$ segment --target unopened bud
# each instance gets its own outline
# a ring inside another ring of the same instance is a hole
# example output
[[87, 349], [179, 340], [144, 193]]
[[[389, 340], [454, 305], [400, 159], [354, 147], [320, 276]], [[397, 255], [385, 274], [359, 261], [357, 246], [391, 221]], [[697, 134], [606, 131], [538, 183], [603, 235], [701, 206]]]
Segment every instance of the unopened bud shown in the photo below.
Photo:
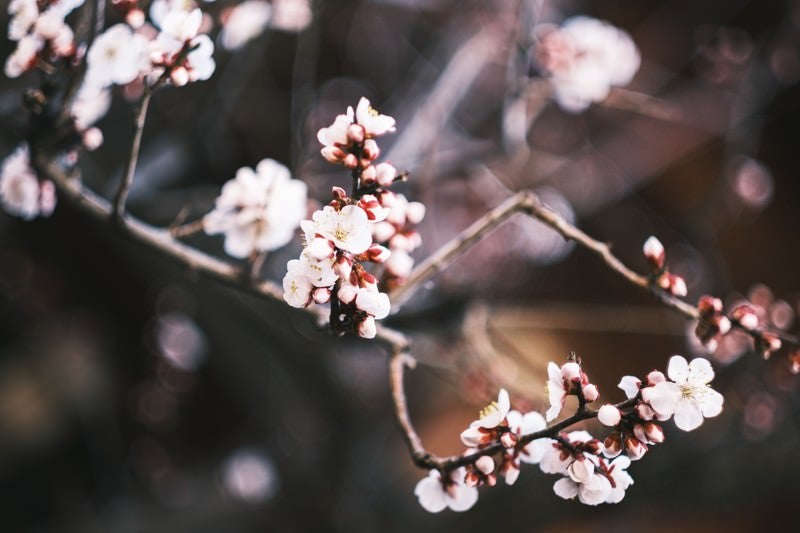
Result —
[[610, 427], [616, 426], [621, 421], [621, 414], [618, 408], [610, 404], [602, 405], [598, 411], [597, 419], [604, 425]]
[[701, 316], [708, 317], [722, 312], [723, 306], [722, 301], [718, 298], [708, 295], [703, 295], [698, 299], [697, 309]]
[[317, 287], [319, 288], [314, 289], [312, 293], [312, 297], [316, 304], [323, 304], [327, 303], [330, 299], [331, 293], [330, 289], [322, 287]]
[[170, 78], [172, 82], [176, 87], [180, 87], [186, 85], [189, 81], [189, 74], [186, 68], [178, 66], [172, 69], [170, 73]]
[[655, 236], [650, 236], [645, 242], [643, 248], [643, 252], [646, 258], [652, 267], [654, 271], [660, 271], [664, 268], [665, 260], [665, 251], [663, 245]]
[[340, 148], [336, 146], [326, 146], [321, 149], [321, 154], [328, 162], [336, 164], [338, 163], [342, 163], [345, 158], [347, 154]]
[[609, 458], [613, 458], [617, 456], [621, 453], [622, 449], [622, 440], [619, 433], [614, 433], [606, 438], [604, 442], [604, 455]]
[[361, 322], [358, 327], [358, 333], [360, 337], [365, 338], [371, 339], [375, 337], [377, 333], [377, 329], [375, 319], [374, 317], [367, 315]]
[[350, 169], [353, 169], [357, 167], [359, 163], [358, 159], [353, 153], [348, 153], [343, 157], [342, 162], [344, 166]]
[[352, 124], [347, 127], [347, 136], [349, 141], [356, 144], [360, 144], [364, 142], [365, 138], [365, 132], [364, 127], [359, 124]]
[[380, 150], [375, 140], [371, 139], [366, 139], [368, 140], [364, 141], [362, 152], [365, 157], [371, 161], [375, 160], [380, 154]]
[[729, 315], [740, 324], [745, 329], [750, 330], [754, 330], [759, 326], [759, 321], [756, 310], [754, 307], [748, 304], [741, 304], [733, 309]]
[[596, 386], [590, 383], [582, 388], [583, 396], [586, 401], [590, 403], [596, 400], [599, 396], [599, 392]]
[[561, 368], [561, 372], [563, 380], [570, 381], [579, 380], [581, 376], [581, 368], [579, 364], [574, 362], [566, 362]]
[[131, 9], [125, 17], [125, 20], [130, 27], [134, 29], [138, 29], [144, 24], [145, 20], [145, 16], [144, 12], [140, 9]]
[[491, 457], [487, 456], [482, 456], [475, 461], [475, 466], [479, 471], [485, 475], [487, 475], [493, 472], [495, 467], [494, 461]]
[[659, 444], [664, 441], [664, 435], [663, 430], [660, 425], [652, 422], [648, 422], [648, 423], [644, 425], [645, 434], [650, 442], [654, 443]]
[[374, 165], [369, 165], [365, 167], [361, 174], [361, 184], [364, 186], [369, 186], [373, 185], [376, 181], [376, 171]]
[[625, 438], [624, 443], [626, 454], [632, 461], [637, 460], [644, 456], [648, 449], [647, 445], [642, 442], [634, 436], [630, 435]]
[[92, 151], [96, 149], [102, 145], [104, 138], [102, 133], [100, 129], [96, 127], [91, 127], [84, 131], [82, 135], [83, 145], [87, 150]]

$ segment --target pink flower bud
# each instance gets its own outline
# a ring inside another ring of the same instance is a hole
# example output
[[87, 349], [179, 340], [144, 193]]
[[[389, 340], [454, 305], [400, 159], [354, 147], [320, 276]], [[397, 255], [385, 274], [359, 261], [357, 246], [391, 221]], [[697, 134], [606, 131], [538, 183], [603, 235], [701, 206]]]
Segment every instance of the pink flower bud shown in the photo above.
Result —
[[131, 9], [125, 17], [125, 20], [130, 27], [134, 29], [138, 29], [144, 24], [145, 20], [145, 16], [144, 12], [140, 9]]
[[606, 438], [604, 442], [604, 449], [603, 453], [609, 458], [613, 458], [617, 456], [621, 453], [622, 449], [622, 441], [619, 433], [614, 433]]
[[189, 74], [186, 68], [182, 67], [174, 67], [170, 73], [170, 78], [172, 82], [176, 87], [180, 87], [186, 85], [189, 81]]
[[655, 415], [654, 411], [648, 404], [644, 403], [639, 403], [636, 407], [636, 412], [639, 418], [646, 421], [652, 420]]
[[376, 263], [384, 263], [391, 255], [391, 251], [387, 248], [378, 244], [372, 244], [366, 253], [370, 261]]
[[720, 335], [725, 335], [730, 331], [731, 327], [731, 323], [729, 319], [723, 315], [719, 315], [713, 322]]
[[376, 166], [376, 178], [379, 184], [383, 187], [387, 187], [391, 186], [395, 179], [397, 172], [394, 166], [389, 163], [384, 162]]
[[339, 255], [334, 262], [333, 267], [334, 271], [340, 279], [344, 280], [348, 280], [352, 272], [352, 266], [353, 264], [352, 259], [344, 255]]
[[596, 386], [590, 383], [590, 384], [584, 386], [582, 390], [584, 398], [587, 402], [592, 402], [596, 400], [599, 396], [599, 392]]
[[376, 181], [376, 173], [374, 165], [368, 165], [363, 169], [361, 176], [361, 184], [364, 186], [369, 186], [373, 185]]
[[419, 202], [409, 202], [407, 207], [406, 214], [407, 221], [411, 224], [419, 224], [425, 216], [426, 210], [425, 205]]
[[347, 168], [351, 169], [355, 169], [359, 163], [358, 159], [353, 153], [348, 153], [343, 157], [342, 162]]
[[566, 381], [580, 380], [582, 374], [580, 365], [575, 362], [567, 362], [561, 368], [562, 378]]
[[359, 323], [358, 328], [358, 335], [363, 338], [371, 339], [375, 337], [377, 333], [377, 329], [376, 325], [375, 318], [371, 316], [367, 316]]
[[660, 425], [652, 422], [648, 422], [648, 423], [644, 425], [645, 430], [645, 434], [649, 440], [653, 443], [659, 444], [664, 441], [664, 435], [663, 430]]
[[102, 133], [100, 129], [96, 127], [91, 127], [84, 131], [82, 135], [82, 139], [84, 147], [89, 151], [93, 151], [102, 145], [104, 138]]
[[374, 292], [378, 292], [378, 281], [376, 277], [372, 274], [365, 271], [361, 271], [359, 279], [359, 286], [369, 291]]
[[337, 293], [337, 296], [340, 302], [347, 304], [353, 302], [358, 294], [358, 288], [348, 283], [342, 284]]
[[44, 217], [50, 216], [54, 210], [57, 203], [55, 187], [52, 181], [46, 180], [41, 182], [40, 187], [39, 207], [40, 215]]
[[643, 253], [655, 272], [664, 269], [665, 259], [665, 251], [661, 242], [654, 236], [650, 236], [645, 242], [643, 248]]
[[347, 193], [344, 188], [337, 186], [333, 186], [331, 189], [331, 193], [332, 199], [338, 202], [345, 201], [348, 197]]
[[604, 404], [598, 411], [598, 419], [604, 426], [612, 427], [616, 426], [621, 421], [621, 414], [618, 408], [610, 404]]
[[701, 316], [709, 317], [722, 312], [723, 306], [722, 301], [718, 298], [708, 295], [702, 295], [698, 301], [697, 308]]
[[681, 277], [676, 275], [672, 275], [670, 291], [674, 296], [681, 297], [685, 297], [688, 293], [688, 289], [685, 280]]
[[374, 241], [377, 242], [383, 243], [387, 242], [395, 235], [396, 231], [395, 227], [391, 223], [383, 221], [384, 222], [379, 222], [372, 225], [372, 230]]
[[479, 471], [485, 475], [487, 475], [493, 472], [495, 468], [495, 464], [493, 459], [488, 456], [482, 456], [475, 461], [475, 466]]
[[364, 141], [366, 137], [364, 127], [358, 124], [352, 124], [347, 127], [347, 137], [349, 141], [356, 144], [360, 144]]
[[373, 161], [379, 156], [380, 150], [375, 140], [371, 139], [366, 139], [368, 140], [364, 141], [362, 152], [363, 154], [368, 160]]
[[755, 308], [748, 304], [742, 304], [732, 309], [730, 316], [740, 324], [744, 328], [748, 330], [755, 330], [759, 324], [759, 320]]
[[642, 442], [634, 436], [627, 436], [624, 441], [624, 445], [627, 456], [633, 461], [637, 460], [644, 456], [648, 449], [647, 445]]
[[328, 162], [336, 164], [338, 163], [342, 163], [345, 158], [347, 154], [340, 148], [336, 146], [326, 146], [321, 149], [321, 154]]
[[312, 291], [312, 299], [318, 304], [323, 304], [327, 303], [330, 299], [331, 293], [330, 289], [322, 287], [318, 287]]
[[775, 334], [771, 332], [765, 331], [761, 333], [761, 335], [756, 344], [758, 349], [762, 351], [763, 358], [768, 360], [772, 353], [780, 349], [782, 345], [781, 339]]
[[512, 448], [516, 445], [518, 441], [518, 436], [511, 432], [507, 432], [500, 436], [500, 441], [504, 448], [508, 449]]

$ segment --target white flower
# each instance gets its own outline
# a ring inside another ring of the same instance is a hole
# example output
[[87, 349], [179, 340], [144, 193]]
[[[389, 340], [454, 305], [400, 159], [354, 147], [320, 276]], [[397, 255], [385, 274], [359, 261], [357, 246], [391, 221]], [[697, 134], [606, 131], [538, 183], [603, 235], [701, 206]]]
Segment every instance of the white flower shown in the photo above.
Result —
[[162, 28], [164, 21], [169, 14], [175, 11], [178, 11], [188, 13], [194, 10], [198, 5], [192, 0], [153, 0], [150, 6], [149, 13], [152, 20], [158, 28]]
[[[190, 40], [182, 41], [165, 32], [161, 32], [150, 45], [150, 59], [155, 67], [151, 73], [150, 80], [154, 80], [161, 76], [165, 68], [170, 68], [170, 78], [175, 86], [182, 86], [189, 82], [208, 79], [213, 73], [216, 66], [213, 58], [214, 46], [210, 38], [205, 34], [196, 36]], [[180, 57], [181, 53], [186, 53], [185, 57]], [[189, 50], [187, 54], [184, 50]]]
[[178, 9], [174, 9], [169, 11], [160, 23], [160, 27], [163, 33], [178, 41], [183, 42], [190, 40], [197, 36], [203, 19], [202, 11], [199, 9], [194, 9], [190, 11], [186, 11]]
[[71, 107], [71, 113], [75, 122], [77, 129], [82, 131], [87, 129], [106, 114], [111, 105], [111, 93], [109, 89], [99, 87], [90, 83], [85, 82], [81, 86]]
[[622, 454], [612, 461], [608, 461], [610, 473], [613, 480], [614, 484], [606, 500], [606, 503], [617, 503], [622, 500], [628, 487], [634, 483], [633, 479], [626, 470], [630, 466], [631, 460]]
[[544, 68], [550, 72], [556, 99], [565, 110], [576, 112], [586, 109], [592, 102], [598, 102], [606, 98], [611, 86], [620, 86], [628, 84], [639, 67], [640, 57], [635, 45], [627, 33], [604, 22], [592, 18], [580, 16], [567, 20], [560, 29], [554, 30], [542, 37], [539, 52]]
[[[348, 145], [347, 128], [353, 124], [354, 110], [348, 106], [347, 113], [338, 115], [330, 126], [320, 129], [317, 134], [318, 141], [327, 148]], [[323, 147], [323, 155], [325, 155], [324, 149]]]
[[45, 182], [40, 185], [38, 178], [30, 166], [28, 147], [23, 145], [5, 159], [0, 170], [0, 203], [9, 214], [28, 220], [32, 219], [39, 215], [49, 216], [55, 206], [55, 192], [52, 182]]
[[355, 113], [357, 123], [363, 127], [367, 137], [373, 137], [382, 135], [386, 133], [395, 131], [395, 119], [390, 116], [381, 114], [370, 105], [370, 101], [363, 96], [359, 101]]
[[306, 241], [310, 242], [315, 236], [321, 236], [332, 241], [336, 248], [357, 255], [366, 251], [372, 243], [372, 237], [367, 214], [362, 208], [352, 205], [348, 205], [338, 211], [331, 206], [326, 206], [321, 210], [316, 211], [312, 216], [312, 220], [305, 220], [300, 224], [306, 236]]
[[125, 24], [120, 23], [112, 26], [96, 38], [87, 54], [87, 83], [100, 88], [107, 87], [113, 84], [123, 85], [134, 81], [145, 69], [147, 65], [147, 52], [148, 42], [146, 38], [131, 31], [130, 27]]
[[269, 22], [272, 12], [272, 8], [268, 2], [261, 0], [247, 0], [231, 9], [224, 22], [220, 37], [222, 45], [226, 50], [234, 50], [240, 48], [263, 32]]
[[461, 439], [464, 444], [469, 447], [476, 447], [487, 444], [492, 439], [492, 433], [490, 430], [494, 429], [504, 421], [510, 410], [510, 402], [508, 392], [502, 388], [499, 392], [497, 401], [494, 401], [480, 412], [479, 419], [472, 422], [467, 430], [461, 433]]
[[304, 29], [310, 24], [312, 17], [312, 13], [308, 0], [273, 0], [273, 15], [269, 25], [276, 29], [291, 32], [298, 32]]
[[238, 170], [235, 178], [225, 184], [213, 210], [202, 219], [205, 231], [209, 235], [225, 233], [225, 252], [234, 257], [243, 258], [255, 251], [270, 251], [285, 245], [292, 239], [295, 230], [306, 212], [306, 186], [302, 181], [292, 180], [288, 169], [272, 159], [264, 159], [257, 165], [255, 170], [245, 167]]
[[287, 264], [287, 273], [284, 277], [282, 283], [284, 291], [284, 299], [289, 305], [299, 308], [305, 307], [310, 303], [311, 293], [314, 287], [311, 281], [306, 275], [306, 266], [299, 260], [290, 260]]
[[376, 319], [382, 319], [389, 315], [391, 308], [390, 300], [387, 294], [361, 288], [355, 299], [356, 307], [367, 313]]
[[477, 502], [478, 496], [477, 488], [464, 485], [465, 469], [461, 467], [452, 471], [447, 478], [443, 480], [438, 470], [431, 470], [428, 476], [417, 483], [414, 493], [418, 498], [420, 505], [426, 510], [432, 513], [437, 513], [449, 507], [451, 510], [459, 512], [468, 510]]
[[670, 358], [668, 366], [668, 376], [672, 381], [665, 381], [658, 383], [654, 386], [642, 389], [642, 397], [660, 417], [668, 417], [674, 415], [674, 419], [677, 426], [684, 431], [690, 431], [701, 425], [704, 418], [717, 416], [722, 410], [724, 397], [708, 385], [714, 378], [714, 372], [709, 361], [703, 358], [696, 358], [689, 363], [681, 356], [677, 355]]
[[550, 406], [545, 415], [548, 422], [554, 419], [558, 416], [565, 401], [567, 393], [561, 369], [554, 362], [549, 362], [547, 367], [548, 373], [548, 382], [546, 386], [549, 400]]
[[565, 499], [573, 499], [577, 496], [581, 502], [587, 505], [598, 505], [605, 502], [610, 496], [612, 489], [611, 483], [604, 475], [594, 475], [587, 483], [578, 483], [566, 476], [555, 483], [553, 487], [555, 494]]
[[8, 37], [10, 40], [17, 41], [24, 37], [34, 25], [39, 15], [39, 11], [36, 0], [13, 0], [9, 3], [7, 12], [11, 15], [8, 31]]
[[34, 65], [37, 55], [44, 45], [44, 41], [36, 35], [26, 35], [19, 40], [15, 50], [7, 59], [4, 70], [6, 76], [10, 78], [16, 78], [29, 69]]

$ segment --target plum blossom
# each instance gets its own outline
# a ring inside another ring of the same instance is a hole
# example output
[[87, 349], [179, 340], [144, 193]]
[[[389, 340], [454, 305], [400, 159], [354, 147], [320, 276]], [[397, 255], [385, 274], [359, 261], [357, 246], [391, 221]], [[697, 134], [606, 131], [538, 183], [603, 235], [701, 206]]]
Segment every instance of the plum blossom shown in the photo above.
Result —
[[696, 358], [689, 362], [682, 356], [676, 355], [670, 358], [667, 375], [671, 381], [663, 381], [652, 386], [642, 389], [642, 397], [652, 408], [655, 412], [663, 417], [673, 416], [677, 426], [684, 431], [690, 431], [700, 426], [705, 418], [717, 416], [722, 410], [724, 397], [708, 385], [714, 379], [714, 372], [709, 361], [703, 358]]
[[269, 23], [272, 28], [279, 30], [290, 32], [299, 32], [306, 28], [310, 23], [312, 19], [312, 12], [309, 0], [273, 0], [272, 5], [273, 15]]
[[359, 101], [355, 112], [356, 122], [364, 128], [366, 138], [371, 138], [383, 135], [388, 132], [395, 132], [395, 119], [390, 116], [381, 114], [371, 106], [370, 101], [363, 96]]
[[29, 151], [27, 145], [21, 145], [16, 151], [5, 159], [0, 170], [0, 204], [9, 214], [30, 220], [38, 216], [49, 216], [54, 209], [56, 202], [54, 185], [49, 181], [40, 182], [30, 165]]
[[366, 251], [372, 243], [372, 237], [367, 213], [360, 207], [353, 205], [348, 205], [337, 211], [333, 206], [326, 206], [321, 210], [316, 211], [312, 216], [312, 220], [305, 220], [301, 222], [301, 226], [306, 236], [307, 242], [312, 242], [316, 236], [321, 236], [331, 241], [336, 248], [354, 254], [360, 254]]
[[622, 30], [602, 21], [584, 16], [569, 18], [560, 28], [542, 27], [538, 53], [540, 64], [549, 73], [556, 99], [562, 108], [571, 112], [582, 112], [593, 102], [599, 102], [606, 98], [612, 86], [622, 86], [629, 83], [638, 69], [640, 62], [639, 52], [628, 34]]
[[467, 511], [477, 502], [478, 496], [477, 488], [468, 486], [464, 482], [467, 471], [462, 467], [451, 471], [444, 479], [438, 470], [431, 470], [428, 475], [417, 483], [414, 492], [421, 506], [428, 512], [437, 513], [447, 508], [457, 512]]
[[133, 32], [127, 24], [119, 23], [110, 27], [95, 39], [87, 55], [87, 83], [100, 88], [108, 87], [113, 84], [123, 85], [131, 82], [138, 78], [148, 67], [148, 42], [146, 38]]
[[510, 410], [510, 402], [508, 393], [505, 389], [501, 389], [498, 395], [498, 399], [494, 401], [480, 412], [479, 418], [471, 423], [468, 429], [461, 433], [461, 440], [466, 446], [475, 447], [487, 444], [493, 440], [495, 433], [493, 430], [503, 423]]
[[292, 179], [288, 169], [273, 159], [263, 159], [254, 170], [247, 167], [239, 168], [235, 178], [225, 184], [213, 210], [203, 218], [204, 231], [210, 235], [225, 234], [225, 252], [234, 257], [243, 258], [254, 252], [263, 252], [276, 249], [288, 243], [306, 212], [306, 186], [302, 181]]
[[272, 6], [264, 0], [247, 0], [230, 9], [223, 17], [223, 25], [220, 37], [223, 48], [230, 50], [235, 50], [243, 47], [246, 43], [259, 36], [266, 29], [272, 14]]
[[[513, 435], [513, 438], [503, 443], [513, 444], [506, 447], [503, 459], [502, 470], [507, 485], [513, 485], [518, 477], [520, 470], [520, 462], [535, 464], [539, 462], [548, 449], [552, 447], [552, 439], [537, 439], [520, 448], [516, 446], [519, 438], [545, 429], [546, 421], [540, 413], [533, 411], [524, 414], [516, 410], [510, 410], [506, 417], [509, 431], [508, 435]], [[501, 443], [505, 439], [501, 438]]]
[[11, 0], [8, 6], [7, 12], [11, 16], [8, 31], [8, 36], [9, 40], [18, 41], [24, 37], [33, 26], [39, 16], [39, 10], [36, 0]]
[[25, 35], [18, 41], [16, 50], [10, 54], [5, 63], [4, 72], [7, 77], [12, 78], [18, 77], [23, 73], [32, 68], [35, 63], [37, 56], [44, 46], [44, 41], [36, 35]]

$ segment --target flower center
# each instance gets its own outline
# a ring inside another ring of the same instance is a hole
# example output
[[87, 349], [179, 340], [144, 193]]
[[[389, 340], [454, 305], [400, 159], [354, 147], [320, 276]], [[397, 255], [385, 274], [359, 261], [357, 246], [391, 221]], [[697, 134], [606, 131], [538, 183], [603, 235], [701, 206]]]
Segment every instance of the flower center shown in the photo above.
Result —
[[493, 401], [490, 405], [481, 410], [479, 416], [480, 419], [484, 419], [493, 414], [494, 413], [499, 413], [499, 407], [496, 401]]
[[343, 241], [348, 237], [349, 231], [345, 228], [339, 225], [340, 226], [337, 226], [334, 232], [334, 236], [336, 240]]

